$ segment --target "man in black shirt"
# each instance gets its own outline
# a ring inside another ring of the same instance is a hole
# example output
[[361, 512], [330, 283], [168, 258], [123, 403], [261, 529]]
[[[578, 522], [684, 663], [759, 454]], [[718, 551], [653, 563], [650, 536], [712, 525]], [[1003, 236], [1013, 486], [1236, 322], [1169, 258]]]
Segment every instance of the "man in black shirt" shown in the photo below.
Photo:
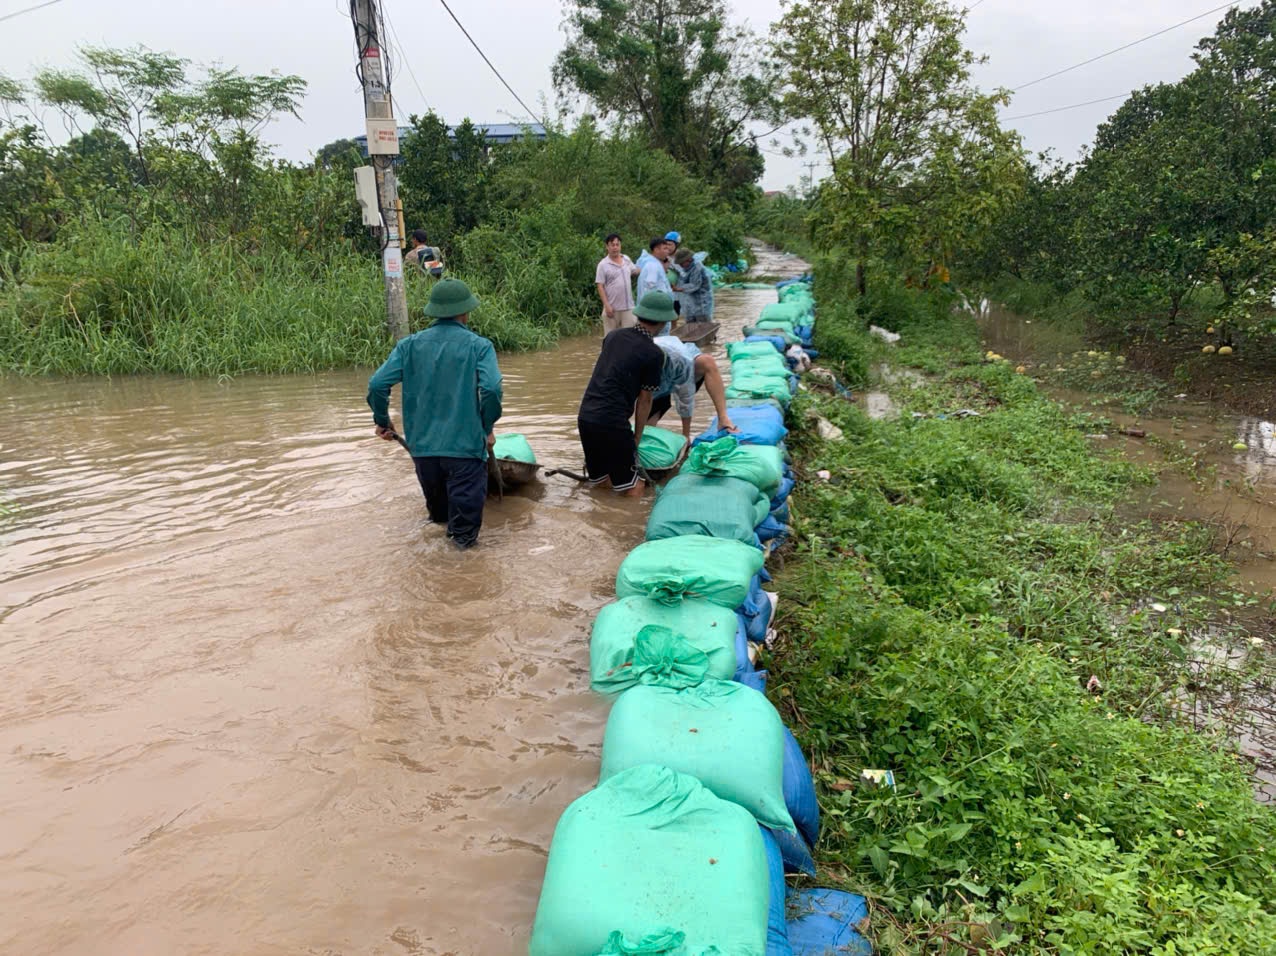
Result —
[[[637, 447], [650, 412], [653, 396], [660, 384], [664, 355], [651, 338], [663, 325], [675, 319], [672, 296], [654, 290], [644, 295], [634, 311], [637, 327], [617, 329], [607, 334], [579, 409], [578, 428], [586, 460], [586, 473], [592, 485], [610, 479], [613, 490], [635, 496], [643, 494], [644, 484], [637, 474]], [[630, 428], [630, 416], [634, 417], [634, 428]]]

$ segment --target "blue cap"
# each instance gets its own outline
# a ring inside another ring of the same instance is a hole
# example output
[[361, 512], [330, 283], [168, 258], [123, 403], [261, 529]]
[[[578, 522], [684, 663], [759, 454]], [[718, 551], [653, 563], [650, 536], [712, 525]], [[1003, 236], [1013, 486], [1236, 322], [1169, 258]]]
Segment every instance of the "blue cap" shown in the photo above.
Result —
[[680, 244], [681, 238], [680, 233], [676, 231], [670, 231], [663, 237], [666, 239]]

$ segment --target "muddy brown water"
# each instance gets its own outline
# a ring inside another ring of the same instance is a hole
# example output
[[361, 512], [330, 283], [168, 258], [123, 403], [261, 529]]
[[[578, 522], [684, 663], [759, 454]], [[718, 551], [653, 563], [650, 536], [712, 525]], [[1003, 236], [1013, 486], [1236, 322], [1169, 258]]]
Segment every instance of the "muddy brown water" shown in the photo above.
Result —
[[[588, 689], [588, 637], [594, 616], [614, 595], [614, 573], [625, 554], [640, 541], [650, 505], [554, 478], [488, 505], [479, 548], [457, 554], [430, 524], [406, 453], [372, 436], [364, 370], [309, 377], [246, 377], [225, 382], [148, 378], [101, 381], [0, 380], [0, 499], [14, 510], [0, 521], [0, 814], [0, 952], [31, 954], [513, 954], [525, 951], [552, 830], [564, 807], [595, 784], [607, 704]], [[591, 336], [543, 353], [502, 357], [507, 409], [498, 429], [526, 434], [543, 464], [580, 467], [574, 414], [599, 346]], [[774, 296], [774, 291], [720, 291], [718, 355]], [[759, 271], [792, 275], [805, 264], [767, 252]], [[696, 416], [704, 424], [712, 413], [704, 399]]]
[[[1128, 515], [1165, 521], [1194, 520], [1215, 523], [1234, 540], [1228, 554], [1237, 562], [1237, 581], [1257, 593], [1276, 588], [1276, 422], [1232, 413], [1215, 403], [1173, 399], [1146, 414], [1132, 415], [1110, 405], [1094, 408], [1094, 395], [1046, 386], [1046, 393], [1066, 404], [1102, 413], [1114, 426], [1094, 442], [1101, 447], [1111, 447], [1157, 471], [1159, 483], [1127, 506]], [[986, 345], [1014, 363], [1066, 363], [1081, 343], [1045, 324], [995, 308], [980, 323]], [[1182, 446], [1200, 463], [1193, 476], [1176, 467], [1154, 439]], [[1144, 438], [1121, 434], [1121, 429], [1144, 431]]]

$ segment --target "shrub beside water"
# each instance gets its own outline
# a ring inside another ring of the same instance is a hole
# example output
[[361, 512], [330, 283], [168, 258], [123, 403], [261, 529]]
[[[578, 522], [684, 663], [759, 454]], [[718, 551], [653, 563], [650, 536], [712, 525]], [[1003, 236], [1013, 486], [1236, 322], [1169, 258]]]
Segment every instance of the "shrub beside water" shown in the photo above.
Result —
[[[89, 223], [51, 245], [33, 245], [24, 250], [21, 270], [27, 281], [0, 292], [0, 359], [8, 370], [26, 374], [116, 374], [164, 372], [196, 376], [266, 372], [304, 372], [381, 363], [393, 343], [385, 328], [383, 282], [378, 262], [350, 253], [311, 257], [251, 251], [235, 240], [199, 244], [177, 231], [151, 227], [134, 241], [125, 230], [103, 223]], [[553, 323], [529, 317], [504, 295], [487, 292], [481, 280], [473, 283], [484, 305], [473, 317], [473, 327], [504, 351], [546, 347], [573, 327], [568, 321]], [[409, 275], [409, 309], [414, 330], [426, 324], [421, 309], [428, 297], [430, 281]]]
[[[872, 931], [883, 952], [1145, 953], [1276, 953], [1276, 812], [1255, 802], [1248, 764], [1235, 756], [1221, 700], [1243, 698], [1245, 681], [1270, 671], [1270, 661], [1221, 610], [1255, 603], [1229, 588], [1230, 566], [1212, 551], [1209, 530], [1190, 524], [1133, 524], [1120, 520], [1115, 505], [1149, 474], [1123, 460], [1096, 456], [1084, 436], [1092, 424], [1047, 399], [1005, 363], [981, 362], [976, 325], [903, 289], [884, 295], [907, 347], [886, 350], [868, 340], [853, 317], [856, 298], [818, 274], [822, 324], [832, 314], [834, 351], [882, 355], [932, 372], [925, 384], [892, 386], [903, 413], [896, 421], [871, 421], [854, 405], [816, 393], [799, 399], [789, 443], [803, 476], [794, 504], [796, 549], [779, 577], [782, 644], [769, 660], [771, 693], [812, 755], [827, 824], [817, 854], [823, 878], [867, 894], [874, 904]], [[809, 402], [844, 431], [843, 442], [823, 442], [802, 415]], [[1196, 733], [1184, 716], [1192, 704], [1213, 713], [1217, 733]], [[894, 770], [898, 788], [872, 788], [858, 779], [863, 768]], [[1220, 646], [1212, 664], [1192, 641], [1207, 632]], [[976, 410], [979, 417], [953, 418], [958, 409]]]

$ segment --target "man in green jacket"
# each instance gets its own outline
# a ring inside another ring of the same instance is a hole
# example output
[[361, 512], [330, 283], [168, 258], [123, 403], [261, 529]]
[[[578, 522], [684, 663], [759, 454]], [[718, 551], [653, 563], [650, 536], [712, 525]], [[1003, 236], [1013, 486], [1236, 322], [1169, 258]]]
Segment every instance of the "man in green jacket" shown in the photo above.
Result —
[[502, 378], [491, 342], [466, 328], [468, 314], [480, 303], [463, 281], [447, 278], [435, 284], [423, 313], [437, 320], [431, 327], [400, 340], [385, 363], [370, 378], [367, 400], [373, 412], [376, 435], [390, 441], [396, 436], [388, 411], [392, 386], [402, 382], [404, 434], [425, 497], [429, 521], [448, 524], [448, 537], [462, 550], [476, 543], [486, 496], [488, 451], [494, 440], [492, 429], [502, 412]]

